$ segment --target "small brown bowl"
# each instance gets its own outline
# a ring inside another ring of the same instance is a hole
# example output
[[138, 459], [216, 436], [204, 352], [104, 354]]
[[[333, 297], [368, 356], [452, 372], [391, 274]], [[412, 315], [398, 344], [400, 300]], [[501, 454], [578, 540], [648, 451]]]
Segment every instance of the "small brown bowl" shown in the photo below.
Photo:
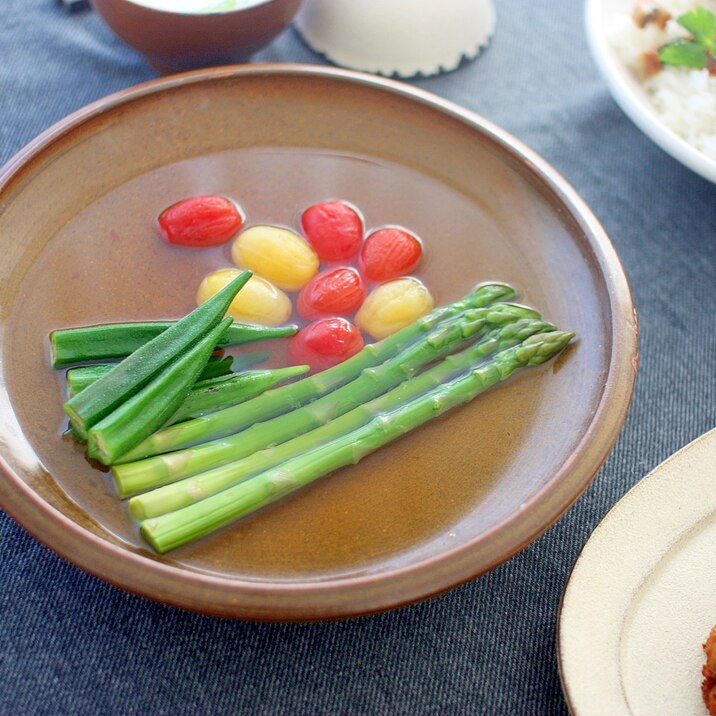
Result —
[[211, 13], [184, 13], [153, 9], [128, 0], [92, 0], [92, 4], [113, 31], [126, 42], [144, 55], [152, 66], [164, 74], [196, 68], [244, 61], [264, 46], [289, 25], [301, 4], [301, 0], [258, 0], [248, 7]]

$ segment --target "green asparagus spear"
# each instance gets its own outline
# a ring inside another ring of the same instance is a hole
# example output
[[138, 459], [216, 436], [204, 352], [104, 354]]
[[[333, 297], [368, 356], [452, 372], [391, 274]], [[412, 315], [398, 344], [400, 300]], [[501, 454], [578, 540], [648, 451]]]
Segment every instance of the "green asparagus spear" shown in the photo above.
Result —
[[73, 427], [82, 438], [86, 438], [88, 429], [101, 420], [143, 387], [166, 366], [173, 362], [209, 331], [219, 324], [234, 297], [253, 274], [246, 270], [205, 303], [137, 350], [112, 369], [108, 374], [65, 403], [64, 408], [70, 419]]
[[189, 419], [199, 417], [224, 408], [235, 405], [259, 395], [275, 385], [308, 372], [310, 367], [306, 365], [299, 365], [279, 369], [267, 370], [247, 371], [230, 376], [226, 376], [196, 384], [177, 411], [171, 418], [169, 424], [174, 424]]
[[184, 423], [181, 428], [170, 427], [156, 433], [122, 458], [121, 462], [128, 462], [182, 448], [217, 437], [234, 433], [257, 422], [265, 420], [303, 405], [351, 381], [366, 368], [378, 365], [415, 340], [426, 334], [444, 319], [457, 315], [468, 309], [487, 306], [501, 299], [515, 296], [514, 289], [504, 284], [488, 284], [478, 288], [462, 300], [436, 310], [382, 341], [368, 345], [356, 355], [340, 364], [315, 375], [277, 389], [268, 391], [254, 399], [243, 404], [240, 410], [233, 408], [217, 412], [210, 418]]
[[162, 369], [150, 382], [101, 420], [90, 428], [88, 435], [88, 454], [107, 466], [162, 425], [171, 417], [186, 398], [196, 379], [203, 369], [217, 342], [233, 319], [227, 317], [182, 355]]
[[544, 363], [563, 349], [575, 334], [556, 331], [532, 336], [519, 345], [496, 354], [492, 359], [463, 376], [437, 387], [392, 411], [378, 414], [365, 425], [339, 438], [314, 448], [231, 488], [184, 508], [141, 523], [141, 535], [157, 552], [164, 553], [204, 536], [281, 498], [338, 468], [359, 462], [365, 456], [408, 432], [455, 407], [466, 403], [498, 382], [506, 379], [521, 367]]
[[[50, 336], [52, 366], [55, 368], [74, 363], [126, 357], [173, 325], [175, 321], [141, 322], [97, 325], [53, 331]], [[221, 347], [241, 345], [267, 339], [280, 338], [294, 335], [298, 327], [293, 325], [274, 327], [237, 323], [233, 323], [222, 339]]]
[[544, 321], [524, 319], [491, 331], [482, 340], [459, 353], [449, 356], [433, 367], [375, 399], [359, 406], [339, 417], [317, 428], [276, 446], [272, 446], [230, 463], [134, 497], [129, 501], [129, 509], [134, 518], [140, 520], [158, 516], [179, 509], [230, 487], [245, 479], [303, 453], [316, 446], [338, 438], [364, 425], [376, 414], [388, 412], [472, 368], [493, 353], [518, 344], [528, 337], [537, 333], [555, 330], [554, 326]]
[[[366, 369], [356, 379], [303, 407], [260, 423], [255, 423], [246, 429], [229, 437], [222, 437], [202, 445], [132, 463], [114, 465], [113, 473], [120, 495], [125, 496], [139, 489], [144, 490], [244, 457], [271, 444], [278, 444], [321, 425], [372, 398], [385, 392], [410, 377], [427, 364], [452, 352], [463, 341], [478, 334], [484, 327], [510, 323], [522, 316], [531, 317], [535, 315], [532, 310], [507, 304], [498, 304], [492, 307], [471, 310], [445, 321], [424, 338], [409, 346], [379, 366]], [[205, 417], [211, 420], [216, 413]]]
[[[115, 364], [96, 364], [69, 369], [66, 374], [68, 398], [80, 392], [112, 370]], [[234, 359], [230, 356], [223, 357], [211, 355], [207, 365], [198, 378], [199, 382], [219, 377], [231, 375], [231, 367]]]

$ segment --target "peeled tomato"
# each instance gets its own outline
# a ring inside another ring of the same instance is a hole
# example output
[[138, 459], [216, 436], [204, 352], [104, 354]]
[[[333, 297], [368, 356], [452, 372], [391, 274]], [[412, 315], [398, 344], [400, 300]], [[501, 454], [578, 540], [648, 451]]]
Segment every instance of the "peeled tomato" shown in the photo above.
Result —
[[289, 291], [299, 290], [317, 273], [319, 266], [319, 259], [317, 254], [302, 237], [287, 229], [264, 225], [257, 225], [241, 232], [232, 246], [232, 260], [238, 265], [266, 278], [280, 288]]
[[394, 333], [408, 325], [427, 313], [434, 307], [434, 299], [423, 283], [414, 277], [404, 277], [381, 284], [370, 293], [357, 313], [355, 319], [358, 326], [364, 331], [376, 339], [381, 339]]
[[[290, 298], [282, 291], [269, 281], [254, 274], [233, 300], [227, 313], [237, 321], [273, 326], [285, 323], [291, 314], [292, 306]], [[197, 305], [204, 303], [233, 279], [242, 272], [238, 269], [225, 268], [208, 275], [202, 280], [197, 292]]]

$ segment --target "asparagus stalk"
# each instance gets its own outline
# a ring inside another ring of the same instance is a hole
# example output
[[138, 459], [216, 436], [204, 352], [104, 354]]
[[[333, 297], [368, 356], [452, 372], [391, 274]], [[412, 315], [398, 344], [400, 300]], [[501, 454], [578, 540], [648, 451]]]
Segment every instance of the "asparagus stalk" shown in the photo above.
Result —
[[165, 553], [206, 535], [277, 500], [341, 467], [359, 462], [362, 458], [413, 429], [476, 397], [490, 387], [510, 376], [522, 367], [544, 363], [563, 349], [575, 334], [555, 331], [529, 337], [519, 345], [496, 354], [492, 359], [462, 376], [439, 386], [391, 411], [377, 414], [367, 424], [336, 439], [307, 451], [246, 481], [182, 509], [141, 522], [141, 535], [158, 553]]
[[225, 376], [195, 384], [175, 414], [171, 418], [168, 424], [174, 424], [189, 419], [203, 416], [218, 410], [241, 403], [258, 395], [277, 384], [306, 373], [311, 369], [308, 365], [299, 365], [279, 369], [247, 371], [230, 376]]
[[[379, 366], [365, 369], [356, 379], [307, 405], [290, 412], [253, 425], [229, 437], [222, 437], [201, 445], [132, 463], [115, 465], [113, 471], [115, 482], [121, 496], [148, 489], [243, 457], [272, 444], [278, 444], [321, 425], [394, 387], [429, 363], [450, 353], [463, 341], [477, 334], [486, 325], [493, 326], [512, 322], [521, 316], [532, 317], [535, 313], [530, 309], [503, 304], [492, 307], [474, 309], [444, 322], [424, 338], [409, 346]], [[219, 413], [215, 413], [204, 418], [208, 420]]]
[[121, 462], [128, 462], [178, 449], [237, 432], [257, 422], [263, 421], [304, 405], [351, 381], [365, 369], [380, 364], [414, 341], [427, 333], [443, 320], [472, 308], [488, 306], [498, 300], [515, 296], [514, 289], [504, 284], [485, 284], [461, 300], [436, 310], [389, 337], [367, 346], [356, 355], [340, 364], [312, 376], [277, 389], [268, 391], [238, 407], [220, 411], [203, 419], [184, 423], [181, 428], [174, 426], [157, 432], [129, 453], [121, 458]]
[[64, 408], [70, 419], [74, 429], [85, 439], [88, 430], [146, 385], [163, 369], [175, 361], [203, 336], [219, 324], [234, 297], [252, 275], [250, 271], [244, 271], [213, 297], [119, 363], [105, 376], [65, 403]]
[[389, 412], [441, 384], [454, 378], [479, 363], [490, 354], [518, 344], [528, 337], [537, 333], [555, 330], [554, 326], [546, 322], [530, 319], [524, 319], [492, 331], [485, 338], [459, 353], [447, 357], [435, 366], [377, 398], [361, 405], [328, 423], [276, 446], [272, 446], [230, 463], [134, 497], [129, 502], [129, 509], [135, 519], [142, 520], [180, 509], [228, 488], [256, 474], [305, 452], [316, 446], [338, 438], [364, 425], [376, 414]]
[[[176, 321], [163, 321], [161, 322], [141, 322], [97, 325], [53, 331], [50, 336], [52, 366], [56, 368], [74, 363], [126, 357], [174, 325]], [[223, 347], [247, 344], [262, 340], [292, 336], [297, 332], [297, 325], [274, 327], [237, 323], [232, 323], [219, 345]]]
[[185, 353], [173, 361], [145, 386], [104, 418], [90, 428], [88, 435], [88, 454], [106, 465], [111, 464], [115, 458], [130, 449], [163, 424], [173, 415], [187, 396], [197, 377], [203, 369], [218, 340], [231, 322], [231, 317], [223, 320]]

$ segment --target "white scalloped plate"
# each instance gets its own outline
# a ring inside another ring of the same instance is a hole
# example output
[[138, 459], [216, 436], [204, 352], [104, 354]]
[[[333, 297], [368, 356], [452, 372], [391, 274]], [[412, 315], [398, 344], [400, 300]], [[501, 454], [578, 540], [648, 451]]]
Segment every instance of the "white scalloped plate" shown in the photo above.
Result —
[[305, 0], [294, 21], [295, 27], [309, 46], [335, 64], [362, 71], [404, 78], [433, 75], [454, 70], [465, 60], [474, 60], [488, 44], [495, 30], [496, 16], [493, 0], [442, 0], [441, 4], [428, 0], [360, 0]]
[[700, 695], [701, 670], [704, 660], [702, 645], [716, 619], [716, 430], [711, 430], [666, 460], [624, 496], [596, 528], [575, 564], [564, 594], [558, 624], [559, 663], [564, 693], [572, 712], [580, 716], [653, 716], [672, 714], [680, 716], [706, 716], [706, 711]]

